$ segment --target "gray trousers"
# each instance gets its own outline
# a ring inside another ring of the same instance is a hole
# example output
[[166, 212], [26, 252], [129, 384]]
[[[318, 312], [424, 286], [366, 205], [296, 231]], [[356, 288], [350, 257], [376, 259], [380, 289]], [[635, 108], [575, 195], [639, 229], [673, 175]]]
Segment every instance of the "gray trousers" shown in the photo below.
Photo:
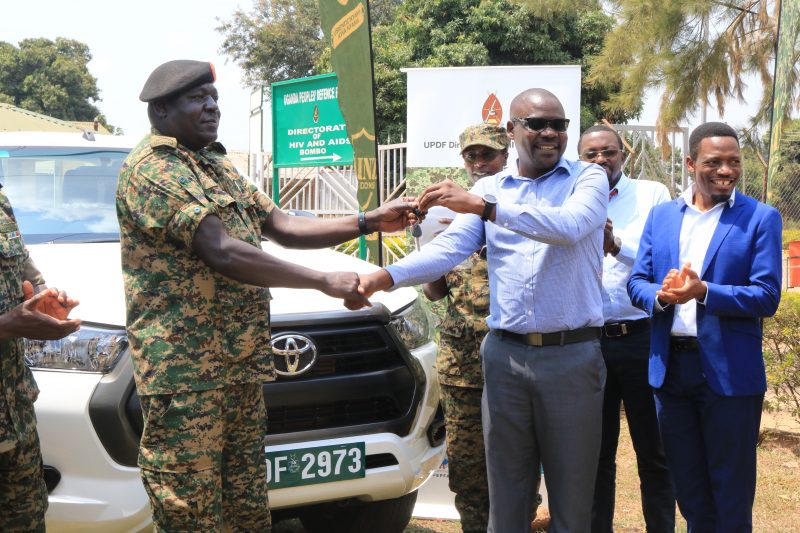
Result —
[[481, 347], [485, 385], [482, 400], [482, 412], [490, 501], [489, 533], [529, 533], [536, 492], [535, 478], [529, 474], [542, 463], [546, 482], [551, 520], [548, 533], [582, 533], [590, 531], [592, 502], [601, 440], [603, 395], [606, 373], [599, 340], [558, 346], [533, 347], [489, 333]]

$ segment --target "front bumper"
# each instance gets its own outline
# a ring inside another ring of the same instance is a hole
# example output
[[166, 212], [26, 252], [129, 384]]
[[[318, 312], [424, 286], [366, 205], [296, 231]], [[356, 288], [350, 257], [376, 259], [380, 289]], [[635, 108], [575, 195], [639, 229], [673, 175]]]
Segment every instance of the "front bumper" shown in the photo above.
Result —
[[[96, 433], [88, 411], [91, 398], [103, 376], [96, 374], [33, 370], [41, 393], [36, 405], [39, 432], [45, 464], [58, 470], [62, 477], [50, 493], [50, 505], [46, 516], [48, 531], [100, 531], [104, 532], [139, 531], [148, 527], [151, 519], [148, 498], [141, 483], [138, 468], [120, 465], [108, 453]], [[392, 433], [379, 433], [279, 444], [268, 446], [269, 451], [287, 450], [296, 447], [323, 446], [364, 441], [368, 464], [365, 478], [270, 491], [270, 504], [273, 509], [303, 506], [322, 502], [355, 498], [366, 502], [399, 497], [417, 489], [438, 467], [444, 457], [444, 445], [430, 446], [428, 430], [435, 421], [439, 400], [439, 393], [435, 368], [436, 346], [431, 343], [414, 350], [412, 354], [419, 361], [428, 384], [418, 407], [411, 431], [404, 438]], [[393, 456], [396, 461], [369, 468], [369, 456]], [[114, 372], [130, 372], [130, 362], [125, 358]]]

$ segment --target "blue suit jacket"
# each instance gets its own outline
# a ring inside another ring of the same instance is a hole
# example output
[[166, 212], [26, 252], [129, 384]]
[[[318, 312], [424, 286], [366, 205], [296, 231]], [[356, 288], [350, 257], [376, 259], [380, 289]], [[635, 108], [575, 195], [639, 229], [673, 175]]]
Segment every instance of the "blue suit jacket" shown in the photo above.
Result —
[[[774, 314], [779, 304], [781, 287], [781, 218], [776, 210], [737, 191], [733, 207], [726, 204], [698, 275], [708, 286], [706, 305], [697, 304], [697, 329], [702, 363], [707, 382], [713, 391], [724, 396], [756, 395], [766, 391], [766, 379], [762, 351], [761, 319]], [[649, 364], [649, 383], [657, 389], [663, 384], [669, 359], [669, 342], [675, 307], [670, 305], [663, 311], [654, 312], [655, 294], [670, 269], [679, 269], [679, 245], [681, 225], [687, 205], [682, 198], [653, 207], [648, 217], [628, 286], [628, 292], [634, 305], [650, 313], [652, 320], [651, 350]]]

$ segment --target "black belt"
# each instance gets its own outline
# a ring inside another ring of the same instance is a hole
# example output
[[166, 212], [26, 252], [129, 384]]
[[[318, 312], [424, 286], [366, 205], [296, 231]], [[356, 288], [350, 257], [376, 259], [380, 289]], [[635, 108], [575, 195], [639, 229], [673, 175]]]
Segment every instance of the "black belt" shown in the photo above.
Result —
[[561, 345], [582, 342], [599, 339], [601, 334], [601, 328], [597, 327], [585, 327], [579, 329], [548, 333], [533, 333], [523, 334], [515, 333], [504, 330], [491, 330], [502, 339], [504, 338], [532, 346], [542, 346]]
[[638, 320], [614, 322], [605, 323], [602, 329], [603, 337], [611, 338], [620, 337], [636, 333], [642, 330], [649, 329], [650, 325], [650, 318], [643, 318]]
[[678, 336], [672, 336], [670, 339], [670, 348], [672, 351], [683, 352], [692, 352], [699, 351], [699, 345], [696, 337]]

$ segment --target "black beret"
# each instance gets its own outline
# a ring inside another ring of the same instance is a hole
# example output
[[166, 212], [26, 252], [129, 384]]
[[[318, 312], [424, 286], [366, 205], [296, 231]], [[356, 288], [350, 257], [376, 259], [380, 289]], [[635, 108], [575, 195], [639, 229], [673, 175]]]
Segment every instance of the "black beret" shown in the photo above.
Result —
[[149, 76], [140, 94], [139, 99], [144, 102], [149, 102], [167, 97], [206, 83], [213, 83], [216, 79], [214, 67], [212, 63], [190, 60], [173, 60], [158, 66]]

